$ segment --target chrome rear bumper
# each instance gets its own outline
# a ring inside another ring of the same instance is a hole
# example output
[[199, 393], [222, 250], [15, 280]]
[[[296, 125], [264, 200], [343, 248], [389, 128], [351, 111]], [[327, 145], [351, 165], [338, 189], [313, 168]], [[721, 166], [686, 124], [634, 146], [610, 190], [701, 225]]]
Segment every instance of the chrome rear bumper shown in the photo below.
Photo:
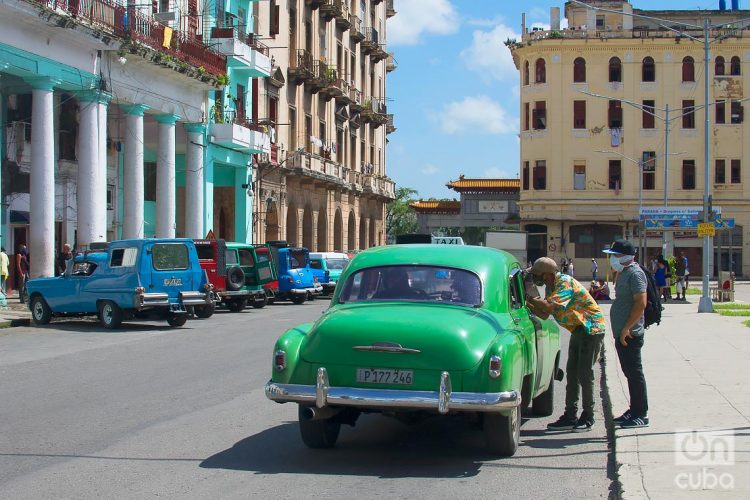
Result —
[[378, 409], [400, 408], [405, 409], [432, 409], [444, 414], [454, 411], [496, 412], [513, 409], [521, 405], [521, 397], [518, 391], [491, 393], [452, 392], [449, 372], [442, 372], [438, 392], [388, 389], [376, 389], [341, 387], [330, 387], [326, 368], [319, 368], [317, 374], [317, 385], [281, 384], [270, 381], [265, 385], [266, 397], [279, 403], [292, 402], [315, 405], [319, 408], [330, 406], [347, 406]]

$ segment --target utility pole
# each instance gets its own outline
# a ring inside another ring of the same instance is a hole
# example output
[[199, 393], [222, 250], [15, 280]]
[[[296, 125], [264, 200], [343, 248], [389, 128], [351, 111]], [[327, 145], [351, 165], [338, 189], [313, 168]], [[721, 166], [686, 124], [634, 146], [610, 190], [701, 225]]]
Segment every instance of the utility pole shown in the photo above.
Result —
[[[709, 22], [709, 18], [705, 17], [703, 26], [704, 34], [704, 91], [705, 115], [704, 138], [705, 145], [704, 150], [704, 181], [703, 204], [703, 222], [708, 223], [714, 218], [710, 212], [709, 202], [710, 163], [710, 140], [709, 129], [710, 125], [709, 104], [709, 72], [710, 52], [709, 31], [710, 27]], [[698, 313], [713, 312], [713, 307], [710, 295], [709, 284], [711, 265], [711, 261], [713, 257], [713, 249], [712, 238], [709, 236], [704, 236], [703, 241], [703, 280], [702, 295], [699, 304]]]
[[[664, 196], [663, 205], [666, 209], [668, 205], [668, 171], [669, 149], [670, 116], [670, 110], [668, 102], [665, 107], [665, 143], [664, 166]], [[662, 255], [666, 257], [667, 247], [667, 232], [665, 229], [662, 234], [663, 235], [662, 242]]]

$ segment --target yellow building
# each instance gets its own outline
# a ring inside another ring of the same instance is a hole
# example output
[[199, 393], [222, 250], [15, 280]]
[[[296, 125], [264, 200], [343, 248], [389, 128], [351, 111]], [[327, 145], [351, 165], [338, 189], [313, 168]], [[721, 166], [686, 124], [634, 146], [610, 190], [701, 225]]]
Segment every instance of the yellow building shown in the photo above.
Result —
[[[591, 1], [585, 6], [567, 1], [564, 12], [569, 27], [560, 29], [560, 8], [551, 9], [551, 30], [545, 31], [523, 29], [522, 41], [507, 41], [520, 75], [521, 196], [519, 205], [522, 229], [539, 236], [529, 258], [547, 255], [557, 260], [573, 258], [579, 276], [590, 275], [590, 258], [604, 259], [601, 249], [617, 237], [639, 238], [638, 208], [641, 193], [644, 207], [663, 206], [666, 192], [669, 206], [702, 206], [704, 179], [704, 46], [668, 28], [678, 22], [702, 25], [706, 15], [712, 25], [750, 17], [750, 11], [645, 11], [634, 9], [627, 0]], [[747, 244], [742, 227], [750, 227], [747, 174], [742, 171], [750, 165], [744, 151], [750, 129], [743, 124], [744, 88], [750, 74], [750, 40], [747, 29], [732, 31], [732, 25], [712, 32], [710, 37], [727, 36], [711, 45], [710, 73], [710, 185], [714, 206], [721, 206], [723, 216], [736, 219], [736, 229], [719, 232], [714, 240], [717, 270], [721, 253], [722, 269], [729, 269], [730, 254], [737, 274], [750, 273], [750, 259], [742, 259]], [[668, 233], [667, 254], [683, 252], [688, 256], [693, 276], [701, 274], [702, 242], [693, 231]], [[646, 233], [648, 257], [662, 253], [662, 233]], [[667, 106], [671, 110], [668, 144], [664, 120]], [[702, 40], [702, 29], [687, 33]], [[647, 16], [664, 20], [659, 22], [638, 16]]]

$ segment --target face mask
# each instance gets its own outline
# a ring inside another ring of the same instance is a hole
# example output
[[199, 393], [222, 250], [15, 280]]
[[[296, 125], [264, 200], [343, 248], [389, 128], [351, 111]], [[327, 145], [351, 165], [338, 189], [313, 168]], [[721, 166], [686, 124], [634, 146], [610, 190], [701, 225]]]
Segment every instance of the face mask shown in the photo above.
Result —
[[630, 264], [634, 258], [631, 256], [626, 256], [618, 257], [614, 255], [610, 255], [609, 259], [611, 267], [617, 272], [621, 272], [625, 266]]

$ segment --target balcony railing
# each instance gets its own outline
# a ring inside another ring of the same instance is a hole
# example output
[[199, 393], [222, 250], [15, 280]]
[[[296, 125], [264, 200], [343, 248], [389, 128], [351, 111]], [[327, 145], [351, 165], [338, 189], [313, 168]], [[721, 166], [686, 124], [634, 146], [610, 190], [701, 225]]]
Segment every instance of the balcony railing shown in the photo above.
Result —
[[[539, 41], [549, 39], [563, 39], [614, 38], [623, 39], [670, 38], [679, 39], [681, 33], [702, 39], [704, 35], [702, 30], [682, 30], [678, 33], [672, 30], [644, 26], [640, 27], [636, 26], [631, 29], [626, 30], [617, 25], [589, 29], [585, 26], [571, 27], [559, 30], [545, 30], [536, 28], [522, 36], [522, 41]], [[709, 39], [730, 37], [744, 38], [745, 32], [750, 31], [750, 27], [744, 27], [710, 30]]]
[[338, 78], [338, 74], [335, 67], [330, 66], [322, 61], [318, 60], [314, 61], [313, 70], [313, 77], [309, 82], [312, 92], [315, 93], [324, 89], [332, 85]]
[[394, 71], [397, 67], [397, 63], [395, 59], [394, 54], [393, 52], [389, 52], [388, 57], [386, 63], [386, 72], [390, 72]]
[[255, 123], [252, 120], [245, 116], [244, 112], [233, 109], [223, 109], [214, 107], [210, 115], [211, 122], [218, 124], [235, 124], [254, 131], [263, 133], [267, 133], [268, 129], [266, 125]]
[[350, 22], [351, 26], [350, 31], [350, 39], [356, 43], [362, 42], [365, 38], [365, 34], [362, 27], [362, 22], [360, 18], [354, 14], [350, 14]]
[[290, 79], [297, 83], [301, 83], [312, 80], [314, 73], [314, 60], [312, 54], [305, 49], [297, 49], [295, 56], [290, 62], [289, 73]]
[[166, 30], [166, 26], [133, 7], [126, 7], [113, 0], [31, 0], [55, 11], [63, 11], [81, 22], [109, 31], [112, 35], [137, 41], [156, 51], [168, 54], [195, 67], [202, 67], [209, 73], [216, 75], [226, 73], [226, 57], [207, 47], [199, 40], [186, 32], [170, 28], [171, 32]]
[[396, 128], [394, 122], [394, 115], [390, 113], [386, 115], [386, 133], [388, 134], [392, 133], [396, 131]]
[[387, 123], [387, 108], [383, 99], [372, 99], [364, 102], [360, 114], [363, 122], [372, 124], [377, 127], [378, 127]]
[[394, 5], [394, 0], [387, 0], [386, 7], [386, 15], [388, 18], [392, 17], [396, 15], [396, 13]]
[[369, 27], [365, 29], [365, 34], [364, 39], [361, 43], [362, 48], [367, 54], [375, 50], [379, 47], [379, 34], [376, 28]]
[[343, 12], [342, 4], [342, 0], [320, 0], [320, 11], [324, 18], [329, 20], [335, 17], [341, 16]]
[[353, 111], [362, 111], [362, 92], [356, 88], [352, 85], [350, 88], [350, 109]]
[[234, 38], [244, 43], [249, 46], [254, 50], [268, 57], [269, 55], [269, 47], [260, 42], [257, 36], [251, 33], [245, 33], [236, 27], [213, 27], [211, 30], [211, 38]]

